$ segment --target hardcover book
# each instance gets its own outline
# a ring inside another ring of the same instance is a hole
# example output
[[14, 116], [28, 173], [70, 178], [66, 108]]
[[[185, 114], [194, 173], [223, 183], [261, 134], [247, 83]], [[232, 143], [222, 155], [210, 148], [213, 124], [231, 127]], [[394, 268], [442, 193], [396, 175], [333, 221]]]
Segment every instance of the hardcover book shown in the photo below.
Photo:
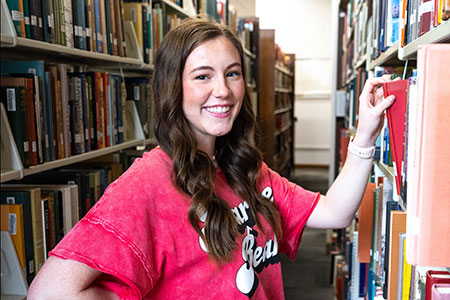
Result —
[[392, 105], [387, 110], [387, 115], [389, 130], [389, 137], [395, 174], [396, 193], [400, 196], [401, 184], [402, 158], [403, 158], [403, 142], [405, 127], [405, 121], [406, 105], [408, 90], [408, 80], [399, 80], [383, 83], [384, 98], [393, 95], [397, 98]]

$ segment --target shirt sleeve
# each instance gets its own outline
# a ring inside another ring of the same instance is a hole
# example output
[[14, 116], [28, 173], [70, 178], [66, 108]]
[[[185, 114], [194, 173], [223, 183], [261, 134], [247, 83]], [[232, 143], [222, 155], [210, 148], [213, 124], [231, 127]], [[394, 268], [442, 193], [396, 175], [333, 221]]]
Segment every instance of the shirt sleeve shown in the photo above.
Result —
[[295, 258], [301, 239], [304, 228], [312, 212], [316, 206], [320, 197], [320, 193], [309, 191], [281, 176], [263, 164], [262, 169], [263, 178], [262, 193], [265, 197], [272, 199], [278, 208], [280, 216], [283, 236], [279, 242], [279, 251], [288, 255], [291, 259]]
[[79, 221], [49, 254], [64, 259], [71, 259], [82, 263], [105, 274], [99, 277], [94, 284], [113, 291], [122, 299], [140, 299], [154, 287], [154, 280], [157, 276], [151, 258], [154, 253], [153, 232], [149, 220], [149, 215], [143, 203], [148, 200], [142, 187], [142, 180], [145, 174], [138, 174], [146, 171], [133, 165], [127, 172], [109, 186], [102, 197], [83, 219]]
[[143, 294], [142, 291], [148, 291], [152, 285], [151, 278], [148, 273], [148, 267], [140, 258], [140, 253], [134, 244], [116, 228], [104, 220], [91, 216], [87, 216], [79, 222], [49, 254], [64, 259], [71, 259], [85, 264], [90, 267], [110, 276], [100, 276], [95, 283], [96, 285], [110, 290], [116, 293], [120, 299], [141, 299]]

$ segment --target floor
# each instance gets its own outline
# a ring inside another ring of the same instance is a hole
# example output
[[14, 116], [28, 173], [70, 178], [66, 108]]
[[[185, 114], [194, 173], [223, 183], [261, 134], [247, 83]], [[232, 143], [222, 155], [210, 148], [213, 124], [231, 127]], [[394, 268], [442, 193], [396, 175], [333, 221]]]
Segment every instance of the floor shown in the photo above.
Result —
[[[330, 281], [330, 257], [326, 252], [326, 241], [325, 230], [307, 228], [304, 232], [298, 253], [294, 261], [283, 255], [281, 260], [283, 276], [285, 296], [285, 300], [334, 300], [334, 291]], [[296, 169], [292, 180], [303, 187], [313, 191], [318, 191], [325, 195], [328, 185], [328, 170], [322, 169], [303, 169]]]

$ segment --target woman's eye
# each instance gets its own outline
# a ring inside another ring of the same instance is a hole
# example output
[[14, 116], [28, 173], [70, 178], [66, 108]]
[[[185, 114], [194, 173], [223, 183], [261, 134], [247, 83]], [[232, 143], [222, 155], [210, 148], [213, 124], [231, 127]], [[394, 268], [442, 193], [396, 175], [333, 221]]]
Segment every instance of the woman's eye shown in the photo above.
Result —
[[240, 72], [236, 71], [231, 71], [233, 72], [228, 72], [227, 75], [229, 77], [235, 77], [240, 75]]
[[195, 77], [195, 79], [200, 80], [206, 80], [208, 78], [207, 75], [199, 75]]

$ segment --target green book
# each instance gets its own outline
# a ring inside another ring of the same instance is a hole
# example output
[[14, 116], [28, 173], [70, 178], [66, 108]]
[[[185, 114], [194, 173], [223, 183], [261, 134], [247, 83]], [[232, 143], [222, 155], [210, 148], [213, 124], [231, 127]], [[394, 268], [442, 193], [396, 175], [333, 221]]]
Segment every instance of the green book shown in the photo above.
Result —
[[22, 86], [5, 86], [1, 85], [1, 100], [5, 107], [9, 122], [14, 138], [17, 147], [24, 167], [27, 168], [30, 164], [28, 133], [26, 104], [26, 88]]

